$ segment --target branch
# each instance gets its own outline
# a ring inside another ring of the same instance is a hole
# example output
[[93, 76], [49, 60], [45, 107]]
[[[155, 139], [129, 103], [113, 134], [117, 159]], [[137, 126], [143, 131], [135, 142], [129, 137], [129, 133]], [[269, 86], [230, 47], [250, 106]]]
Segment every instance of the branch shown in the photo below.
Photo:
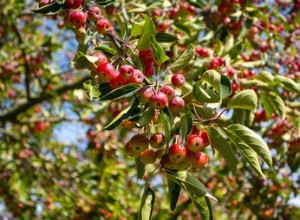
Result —
[[53, 93], [47, 93], [38, 97], [29, 99], [30, 100], [21, 100], [18, 104], [7, 110], [0, 113], [0, 122], [15, 121], [20, 114], [26, 111], [35, 105], [55, 97], [62, 94], [67, 91], [79, 88], [81, 88], [83, 83], [89, 79], [90, 79], [90, 76], [85, 76], [72, 83], [65, 84], [65, 85], [54, 90]]
[[26, 96], [29, 101], [30, 98], [30, 67], [26, 57], [26, 52], [23, 46], [21, 45], [24, 45], [24, 42], [20, 33], [15, 23], [14, 25], [13, 23], [12, 27], [17, 36], [18, 42], [20, 44], [21, 48], [22, 55], [24, 63], [25, 73], [25, 80]]

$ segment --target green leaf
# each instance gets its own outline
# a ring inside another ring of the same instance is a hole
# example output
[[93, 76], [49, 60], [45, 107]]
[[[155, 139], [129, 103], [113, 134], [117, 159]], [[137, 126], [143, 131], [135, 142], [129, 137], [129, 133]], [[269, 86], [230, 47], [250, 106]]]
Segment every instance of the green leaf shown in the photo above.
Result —
[[55, 0], [58, 4], [62, 4], [61, 5], [65, 3], [65, 0]]
[[141, 111], [140, 107], [138, 105], [139, 103], [137, 99], [135, 99], [132, 105], [128, 105], [123, 111], [119, 113], [119, 115], [114, 118], [109, 124], [104, 127], [105, 130], [111, 130], [118, 126], [120, 124], [124, 121], [126, 120], [130, 120], [140, 115]]
[[204, 196], [199, 198], [193, 199], [192, 200], [197, 209], [201, 215], [201, 220], [214, 220], [213, 213], [210, 201], [208, 197]]
[[234, 108], [245, 109], [253, 111], [255, 108], [257, 104], [257, 96], [255, 92], [251, 89], [247, 89], [239, 92], [232, 97], [229, 101], [227, 105], [227, 108]]
[[246, 158], [248, 162], [260, 176], [264, 177], [263, 173], [262, 172], [258, 161], [257, 154], [266, 162], [268, 166], [272, 169], [272, 160], [269, 149], [267, 145], [260, 136], [253, 131], [246, 127], [240, 124], [233, 124], [228, 127], [229, 128], [223, 129], [229, 138], [236, 146], [242, 153]]
[[119, 28], [120, 26], [121, 37], [124, 38], [125, 38], [125, 37], [128, 33], [128, 28], [126, 22], [124, 18], [121, 14], [117, 13], [119, 14], [115, 14], [118, 22]]
[[87, 92], [90, 98], [90, 100], [93, 100], [93, 98], [98, 98], [100, 94], [99, 89], [98, 91], [98, 87], [97, 85], [93, 85], [91, 80], [87, 80], [89, 81], [84, 82], [83, 86], [84, 88]]
[[145, 21], [141, 21], [143, 22], [135, 22], [132, 27], [131, 30], [131, 37], [136, 37], [141, 35], [143, 31], [143, 26], [144, 28]]
[[154, 203], [155, 197], [154, 191], [152, 190], [148, 184], [147, 184], [145, 188], [144, 193], [142, 199], [141, 205], [139, 213], [139, 220], [150, 220], [152, 215]]
[[136, 123], [137, 127], [143, 127], [150, 123], [153, 118], [155, 111], [153, 108], [149, 107], [141, 116], [138, 122]]
[[220, 84], [220, 98], [223, 99], [227, 98], [231, 93], [231, 83], [228, 77], [227, 77], [223, 75], [221, 75]]
[[170, 34], [166, 33], [158, 32], [160, 33], [156, 33], [155, 38], [157, 42], [164, 43], [171, 43], [178, 40], [178, 38]]
[[154, 51], [155, 58], [156, 60], [158, 65], [160, 65], [166, 61], [168, 60], [168, 58], [165, 53], [165, 52], [161, 47], [157, 41], [156, 41], [154, 37], [153, 38], [152, 36], [151, 41]]
[[137, 178], [141, 180], [142, 179], [143, 179], [145, 172], [145, 164], [141, 162], [140, 158], [136, 158], [135, 161], [137, 173]]
[[224, 158], [231, 169], [232, 173], [235, 177], [236, 174], [237, 162], [237, 160], [234, 154], [233, 150], [229, 144], [227, 139], [225, 135], [221, 129], [217, 127], [208, 127], [207, 131], [208, 131], [210, 142], [211, 146], [217, 150], [223, 158]]
[[195, 108], [196, 111], [199, 116], [204, 119], [209, 119], [213, 117], [217, 114], [217, 112], [216, 108], [213, 108], [205, 106], [200, 106], [196, 105]]
[[194, 47], [191, 45], [189, 45], [187, 49], [183, 52], [173, 64], [171, 64], [169, 68], [173, 71], [179, 70], [180, 69], [188, 64], [192, 59], [194, 55]]
[[98, 3], [96, 4], [102, 7], [106, 7], [110, 5], [114, 4], [115, 0], [95, 0], [95, 3]]
[[191, 131], [192, 130], [193, 120], [191, 111], [187, 111], [185, 114], [180, 117], [180, 124], [182, 140], [182, 143], [185, 144], [186, 140], [186, 139], [188, 135]]
[[156, 31], [155, 26], [151, 18], [148, 16], [144, 14], [142, 15], [144, 18], [145, 22], [142, 33], [138, 42], [137, 46], [138, 50], [143, 50], [147, 49], [151, 46], [151, 42], [152, 36], [155, 36]]
[[238, 39], [243, 39], [247, 34], [253, 23], [253, 19], [251, 18], [247, 18], [246, 22], [245, 22], [241, 31], [238, 37]]
[[100, 95], [103, 94], [107, 94], [111, 92], [112, 90], [112, 88], [109, 83], [101, 83], [103, 84], [99, 84], [99, 89]]
[[252, 149], [247, 145], [242, 144], [237, 141], [239, 141], [237, 136], [233, 134], [229, 131], [225, 129], [223, 129], [226, 133], [227, 135], [235, 145], [241, 152], [243, 154], [247, 161], [257, 174], [262, 177], [265, 178], [264, 174], [263, 174], [258, 160], [257, 155], [253, 149]]
[[284, 89], [290, 91], [297, 92], [295, 93], [300, 94], [300, 83], [297, 83], [291, 79], [285, 76], [281, 75], [277, 75], [275, 76], [278, 82], [281, 83]]
[[182, 186], [188, 191], [191, 196], [192, 199], [199, 197], [202, 197], [208, 194], [208, 193], [204, 185], [196, 178], [190, 174], [185, 171], [180, 171], [176, 173], [167, 173], [167, 178], [168, 178], [172, 181], [174, 181], [178, 183]]
[[50, 12], [56, 12], [60, 10], [62, 6], [63, 5], [58, 4], [60, 3], [54, 2], [53, 3], [46, 5], [37, 9], [33, 9], [32, 11], [36, 13], [46, 14]]
[[284, 101], [282, 100], [280, 96], [275, 93], [270, 91], [268, 92], [263, 92], [262, 90], [261, 95], [262, 100], [266, 113], [268, 119], [271, 118], [271, 117], [274, 112], [282, 119], [284, 119], [286, 114], [286, 109]]
[[216, 103], [230, 95], [231, 91], [231, 85], [230, 81], [227, 77], [223, 76], [215, 70], [207, 70], [203, 75], [201, 79], [196, 83], [194, 84], [193, 89], [193, 94], [195, 99], [202, 102], [203, 103]]
[[100, 100], [108, 100], [115, 99], [119, 98], [128, 97], [134, 94], [141, 86], [140, 84], [130, 83], [123, 86], [113, 90], [111, 92], [104, 94], [102, 93], [100, 97]]
[[163, 129], [165, 133], [166, 143], [168, 144], [170, 143], [171, 135], [171, 128], [172, 128], [171, 124], [171, 120], [169, 116], [164, 112], [161, 112], [159, 116], [159, 120], [161, 124], [162, 122]]
[[95, 50], [99, 50], [105, 54], [106, 56], [111, 57], [117, 54], [117, 52], [113, 47], [109, 47], [101, 45], [99, 47], [98, 45], [95, 49]]
[[169, 179], [167, 180], [168, 184], [168, 196], [170, 204], [170, 210], [173, 211], [176, 209], [176, 205], [180, 194], [181, 188], [181, 186], [175, 182], [174, 182]]
[[174, 25], [180, 30], [184, 32], [188, 35], [191, 36], [191, 31], [189, 27], [185, 24], [179, 22], [175, 22]]
[[231, 59], [235, 59], [240, 53], [243, 47], [243, 44], [241, 40], [240, 42], [239, 42], [233, 47], [228, 51], [228, 55], [229, 54]]

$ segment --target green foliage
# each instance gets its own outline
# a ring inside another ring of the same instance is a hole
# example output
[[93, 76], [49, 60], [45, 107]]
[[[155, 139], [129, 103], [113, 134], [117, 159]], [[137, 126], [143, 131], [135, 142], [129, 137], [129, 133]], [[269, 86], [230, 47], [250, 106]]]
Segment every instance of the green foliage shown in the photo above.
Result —
[[[0, 38], [0, 196], [1, 218], [30, 219], [190, 219], [299, 219], [299, 210], [290, 202], [299, 192], [300, 122], [299, 39], [296, 33], [299, 28], [299, 4], [292, 0], [288, 6], [284, 2], [246, 1], [130, 1], [102, 0], [84, 1], [73, 11], [86, 13], [72, 21], [66, 0], [58, 0], [41, 7], [34, 1], [1, 1]], [[179, 143], [186, 149], [195, 135], [203, 141], [203, 148], [187, 154], [182, 162], [171, 161], [172, 155], [171, 145]], [[103, 53], [122, 86], [115, 88], [115, 82], [105, 79], [97, 69], [101, 62], [107, 62], [93, 55], [97, 53]], [[167, 85], [174, 89], [176, 100], [171, 93], [155, 103], [140, 94], [141, 88], [150, 88], [149, 93], [160, 91]], [[103, 31], [95, 18], [90, 13], [83, 25], [78, 25], [92, 6], [99, 6], [102, 16], [110, 22], [111, 26]], [[137, 134], [141, 135], [148, 151], [135, 152], [130, 141], [132, 136]], [[152, 134], [164, 134], [167, 143], [155, 146]], [[184, 76], [183, 85], [177, 85], [171, 77], [178, 72]], [[131, 65], [135, 70], [126, 72], [120, 75], [123, 65]], [[145, 184], [143, 196], [139, 193]], [[136, 73], [143, 74], [136, 78]]]

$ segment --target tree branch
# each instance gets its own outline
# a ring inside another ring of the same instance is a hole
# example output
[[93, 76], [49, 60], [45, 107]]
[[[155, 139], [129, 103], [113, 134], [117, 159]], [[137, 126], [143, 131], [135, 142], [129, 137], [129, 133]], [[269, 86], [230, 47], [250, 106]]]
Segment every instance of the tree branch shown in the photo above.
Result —
[[90, 76], [85, 76], [72, 83], [65, 84], [65, 85], [54, 90], [53, 93], [47, 93], [38, 97], [29, 99], [30, 100], [21, 100], [18, 104], [7, 110], [0, 113], [0, 122], [2, 122], [13, 121], [11, 122], [17, 121], [17, 117], [22, 113], [26, 111], [32, 107], [37, 104], [55, 97], [58, 95], [62, 94], [67, 91], [82, 87], [82, 85], [86, 80], [90, 79]]

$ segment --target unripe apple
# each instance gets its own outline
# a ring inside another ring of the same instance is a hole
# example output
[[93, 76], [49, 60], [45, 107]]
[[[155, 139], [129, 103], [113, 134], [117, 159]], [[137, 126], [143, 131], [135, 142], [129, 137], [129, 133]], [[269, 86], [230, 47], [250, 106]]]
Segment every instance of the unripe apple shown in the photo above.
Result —
[[101, 11], [101, 9], [97, 6], [93, 6], [91, 7], [90, 7], [87, 13], [88, 15], [88, 19], [92, 20], [90, 21], [95, 21], [95, 22], [103, 18]]
[[76, 11], [70, 12], [69, 16], [69, 20], [71, 24], [72, 25], [78, 28], [85, 25], [86, 24], [87, 16], [85, 12], [77, 10], [79, 11]]
[[138, 90], [137, 95], [138, 99], [142, 102], [144, 103], [148, 103], [149, 102], [149, 98], [154, 94], [154, 92], [153, 88], [146, 86], [142, 87], [142, 88]]
[[175, 144], [171, 145], [168, 152], [168, 156], [170, 160], [171, 161], [175, 163], [178, 163], [184, 160], [186, 155], [186, 148], [180, 144]]
[[133, 73], [133, 77], [129, 80], [129, 83], [133, 83], [142, 84], [144, 80], [145, 77], [143, 73], [139, 70], [135, 69]]
[[185, 76], [183, 74], [177, 73], [178, 74], [174, 74], [171, 79], [172, 84], [176, 87], [180, 87], [178, 88], [182, 87], [185, 82]]
[[155, 163], [155, 162], [157, 158], [157, 156], [154, 150], [152, 149], [148, 149], [146, 150], [142, 152], [141, 151], [140, 158], [141, 162], [145, 164], [151, 164]]
[[103, 18], [97, 21], [97, 26], [96, 24], [98, 32], [103, 33], [101, 34], [106, 34], [111, 30], [112, 26], [111, 22], [107, 19]]
[[125, 146], [125, 150], [128, 155], [135, 158], [139, 157], [140, 153], [133, 150], [130, 144], [130, 142], [128, 142]]
[[157, 133], [153, 134], [150, 138], [150, 146], [157, 149], [163, 147], [165, 143], [166, 139], [165, 141], [165, 136], [161, 133]]
[[194, 164], [193, 165], [194, 168], [201, 168], [205, 166], [208, 162], [208, 157], [205, 153], [201, 152], [197, 152], [196, 155], [196, 160]]
[[116, 77], [117, 77], [118, 73], [119, 72], [116, 72], [112, 64], [108, 63], [104, 63], [106, 64], [99, 65], [97, 69], [97, 71], [99, 79], [105, 82], [107, 82], [112, 79]]
[[190, 151], [197, 152], [198, 152], [204, 149], [205, 147], [204, 141], [202, 137], [200, 135], [196, 134], [191, 134], [193, 135], [189, 135], [187, 139], [186, 148], [190, 150]]
[[154, 94], [150, 97], [149, 102], [151, 106], [152, 107], [156, 109], [162, 109], [167, 106], [168, 102], [168, 99], [166, 94], [162, 92], [158, 91], [159, 92], [154, 92]]
[[170, 100], [174, 98], [175, 96], [175, 90], [172, 86], [166, 85], [165, 85], [159, 90], [164, 93], [168, 96], [168, 100]]
[[80, 7], [82, 2], [82, 0], [67, 0], [65, 1], [67, 5], [68, 10], [69, 9], [76, 9]]
[[131, 138], [130, 143], [131, 146], [133, 150], [140, 153], [148, 148], [149, 142], [148, 138], [144, 135], [138, 134], [136, 135], [135, 135]]
[[171, 100], [170, 100], [169, 104], [169, 108], [171, 112], [175, 113], [182, 112], [184, 111], [185, 101], [184, 102], [183, 98], [179, 97], [175, 97]]
[[129, 65], [122, 65], [119, 69], [120, 77], [121, 77], [126, 81], [128, 81], [132, 79], [134, 74], [134, 70], [135, 70], [133, 66]]

